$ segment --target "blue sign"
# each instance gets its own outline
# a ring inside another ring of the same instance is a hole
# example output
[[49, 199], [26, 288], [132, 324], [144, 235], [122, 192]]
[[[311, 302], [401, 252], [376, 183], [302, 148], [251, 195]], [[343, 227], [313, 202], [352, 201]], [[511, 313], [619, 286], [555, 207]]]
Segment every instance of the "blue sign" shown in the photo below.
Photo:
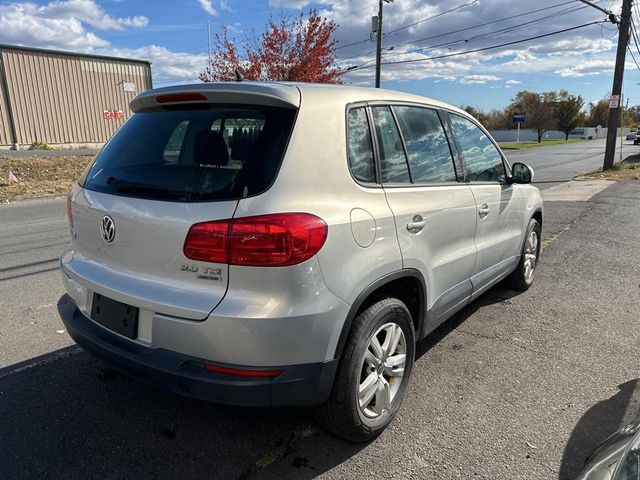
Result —
[[525, 115], [523, 114], [513, 114], [512, 120], [514, 124], [523, 124], [525, 121]]

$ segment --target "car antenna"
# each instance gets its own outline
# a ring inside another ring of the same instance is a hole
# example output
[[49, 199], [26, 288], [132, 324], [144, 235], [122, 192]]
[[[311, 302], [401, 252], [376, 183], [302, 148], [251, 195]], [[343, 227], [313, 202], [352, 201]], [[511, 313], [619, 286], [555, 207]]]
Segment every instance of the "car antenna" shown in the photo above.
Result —
[[236, 82], [240, 82], [244, 80], [245, 80], [245, 78], [242, 74], [237, 68], [235, 71]]

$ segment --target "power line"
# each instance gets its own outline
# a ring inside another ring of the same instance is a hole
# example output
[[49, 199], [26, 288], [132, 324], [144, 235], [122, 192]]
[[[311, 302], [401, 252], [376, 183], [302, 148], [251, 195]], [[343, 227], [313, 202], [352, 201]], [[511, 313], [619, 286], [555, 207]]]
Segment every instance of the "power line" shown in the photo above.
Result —
[[364, 40], [359, 41], [344, 45], [339, 46], [334, 49], [337, 50], [360, 44], [365, 43], [371, 41], [371, 39], [369, 38]]
[[[510, 26], [497, 30], [477, 35], [468, 39], [460, 39], [426, 47], [422, 47], [404, 52], [398, 52], [397, 55], [404, 55], [446, 46], [452, 46], [458, 44], [464, 44], [479, 40], [482, 40], [490, 38], [519, 29], [522, 27], [537, 24], [554, 17], [569, 14], [587, 8], [586, 6], [566, 9], [556, 13], [522, 23]], [[387, 50], [395, 48], [393, 47], [387, 49]]]
[[630, 54], [633, 60], [633, 61], [640, 72], [640, 66], [636, 60], [636, 59], [632, 50], [630, 47], [627, 47]]
[[[530, 41], [555, 35], [575, 30], [602, 23], [602, 21], [595, 21], [584, 24], [551, 32], [522, 39], [491, 46], [460, 52], [417, 59], [401, 60], [389, 62], [383, 62], [382, 65], [389, 65], [413, 63], [435, 60], [469, 54], [500, 48]], [[354, 71], [371, 67], [371, 65], [363, 65], [352, 69], [349, 71]]]
[[[473, 0], [471, 1], [435, 15], [434, 16], [421, 19], [413, 23], [401, 26], [383, 35], [385, 38], [391, 34], [410, 27], [444, 15], [478, 2], [480, 0]], [[337, 50], [369, 42], [372, 39], [369, 38], [336, 47], [335, 50]]]
[[[630, 28], [632, 36], [632, 39], [636, 48], [636, 50], [640, 55], [640, 44], [633, 19], [631, 19], [630, 24]], [[640, 70], [640, 66], [637, 61], [631, 48], [627, 45], [628, 50], [638, 70]]]
[[432, 16], [421, 19], [417, 21], [397, 28], [386, 33], [385, 36], [388, 36], [394, 33], [414, 26], [419, 24], [439, 17], [477, 3], [480, 0], [473, 0], [463, 4], [459, 5], [455, 7]]
[[596, 2], [592, 2], [588, 0], [578, 0], [586, 5], [596, 9], [604, 13], [608, 16], [610, 22], [613, 23], [618, 23], [617, 17], [614, 13], [595, 4]]
[[[468, 39], [463, 39], [453, 40], [425, 47], [422, 47], [404, 52], [396, 53], [402, 55], [442, 47], [448, 47], [460, 44], [469, 43], [470, 41], [482, 38], [490, 38], [501, 33], [505, 33], [518, 27], [541, 22], [554, 16], [560, 16], [577, 10], [573, 8], [569, 8], [538, 19], [514, 25], [495, 31], [484, 33]], [[403, 46], [449, 35], [479, 28], [489, 25], [521, 17], [571, 4], [575, 4], [575, 0], [571, 0], [550, 7], [546, 7], [525, 12], [484, 23], [446, 32], [446, 33], [430, 36], [396, 45], [385, 48], [385, 50], [390, 51]], [[341, 61], [350, 60], [354, 60], [369, 55], [376, 50], [372, 50], [362, 55], [341, 59]], [[583, 9], [588, 7], [585, 6], [576, 8], [578, 10]]]
[[549, 10], [570, 4], [574, 4], [575, 0], [570, 0], [559, 4], [547, 7], [537, 9], [506, 17], [484, 23], [471, 26], [456, 30], [448, 31], [445, 33], [430, 36], [414, 40], [393, 46], [395, 48], [433, 39], [478, 28], [513, 19], [539, 12]]

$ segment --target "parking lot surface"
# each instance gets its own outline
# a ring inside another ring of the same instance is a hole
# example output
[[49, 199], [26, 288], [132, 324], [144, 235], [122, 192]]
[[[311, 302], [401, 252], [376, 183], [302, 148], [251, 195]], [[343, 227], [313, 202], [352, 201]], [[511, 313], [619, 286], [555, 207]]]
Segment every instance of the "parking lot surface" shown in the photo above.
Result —
[[168, 394], [121, 376], [100, 378], [102, 365], [75, 347], [64, 331], [54, 306], [62, 291], [55, 260], [66, 243], [67, 230], [63, 200], [27, 202], [1, 208], [0, 256], [0, 464], [5, 478], [316, 478], [453, 478], [522, 479], [574, 478], [587, 452], [606, 436], [640, 413], [638, 349], [640, 337], [640, 263], [637, 255], [640, 235], [640, 181], [610, 185], [586, 201], [563, 201], [561, 195], [545, 205], [544, 250], [535, 285], [523, 294], [496, 287], [420, 343], [410, 392], [394, 424], [373, 443], [353, 446], [324, 433], [316, 426], [309, 411], [290, 409], [244, 409], [213, 405]]

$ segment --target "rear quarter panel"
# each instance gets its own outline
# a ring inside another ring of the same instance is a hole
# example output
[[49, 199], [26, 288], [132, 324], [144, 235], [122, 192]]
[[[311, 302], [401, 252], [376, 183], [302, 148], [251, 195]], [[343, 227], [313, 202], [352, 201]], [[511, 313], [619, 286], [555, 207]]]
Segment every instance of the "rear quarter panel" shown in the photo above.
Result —
[[281, 169], [272, 188], [258, 197], [240, 200], [235, 217], [280, 212], [307, 212], [318, 216], [326, 222], [329, 228], [326, 243], [317, 255], [324, 280], [329, 290], [350, 305], [366, 287], [387, 273], [401, 269], [402, 264], [393, 217], [381, 188], [360, 186], [350, 175], [346, 155], [346, 109], [348, 101], [336, 96], [324, 96], [321, 91], [306, 91], [302, 98], [300, 110]]

